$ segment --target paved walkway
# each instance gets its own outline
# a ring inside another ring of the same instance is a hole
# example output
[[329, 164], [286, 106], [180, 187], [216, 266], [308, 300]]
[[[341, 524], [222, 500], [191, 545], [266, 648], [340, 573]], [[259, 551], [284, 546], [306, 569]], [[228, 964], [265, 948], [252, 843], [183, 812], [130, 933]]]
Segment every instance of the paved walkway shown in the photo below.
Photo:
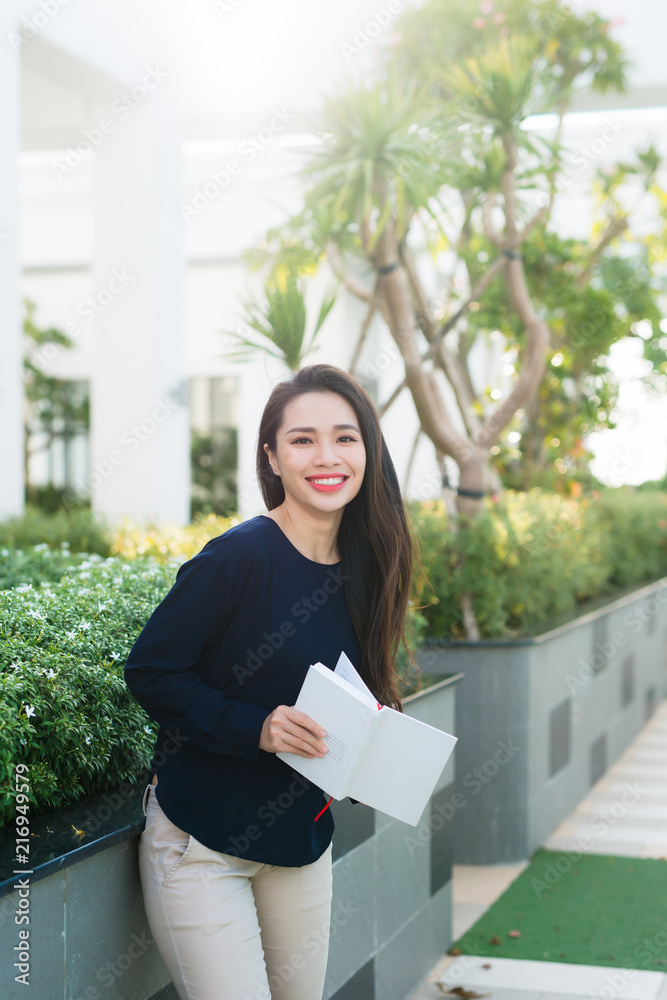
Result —
[[[664, 701], [631, 745], [543, 845], [547, 849], [667, 859], [667, 701]], [[667, 975], [660, 972], [616, 969], [605, 967], [469, 956], [444, 956], [419, 989], [408, 1000], [443, 1000], [447, 997], [484, 995], [492, 1000], [591, 1000], [667, 1000]], [[454, 919], [454, 940], [462, 935], [505, 890], [527, 864], [527, 860], [519, 864], [486, 866], [454, 866], [453, 881]], [[449, 992], [458, 986], [459, 992]]]

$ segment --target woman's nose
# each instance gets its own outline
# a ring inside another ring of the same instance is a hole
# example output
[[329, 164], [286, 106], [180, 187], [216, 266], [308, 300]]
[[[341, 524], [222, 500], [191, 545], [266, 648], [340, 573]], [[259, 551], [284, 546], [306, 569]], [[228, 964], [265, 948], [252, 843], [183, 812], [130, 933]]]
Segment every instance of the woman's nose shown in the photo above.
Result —
[[329, 466], [339, 464], [339, 460], [337, 452], [334, 445], [328, 442], [322, 442], [318, 451], [318, 459], [321, 464]]

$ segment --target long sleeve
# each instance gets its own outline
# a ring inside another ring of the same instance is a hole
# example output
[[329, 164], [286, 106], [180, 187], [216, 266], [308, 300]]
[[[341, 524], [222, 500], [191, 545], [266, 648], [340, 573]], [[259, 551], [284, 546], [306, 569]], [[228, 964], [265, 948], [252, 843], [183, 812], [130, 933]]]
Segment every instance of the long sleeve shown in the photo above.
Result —
[[240, 755], [245, 759], [257, 760], [262, 724], [271, 711], [266, 708], [229, 697], [206, 681], [196, 669], [206, 650], [228, 623], [234, 610], [234, 587], [237, 568], [224, 552], [224, 543], [219, 539], [211, 539], [199, 553], [180, 566], [171, 590], [154, 610], [134, 644], [124, 668], [125, 682], [138, 702], [160, 725], [178, 732], [180, 737], [195, 746], [214, 753]]

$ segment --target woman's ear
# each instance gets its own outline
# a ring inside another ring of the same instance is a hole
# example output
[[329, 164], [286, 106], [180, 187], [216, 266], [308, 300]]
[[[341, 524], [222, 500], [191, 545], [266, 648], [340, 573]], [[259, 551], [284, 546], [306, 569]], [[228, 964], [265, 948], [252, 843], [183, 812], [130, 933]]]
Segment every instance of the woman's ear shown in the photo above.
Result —
[[272, 461], [271, 454], [268, 444], [264, 442], [263, 448], [267, 456], [269, 466], [274, 475], [278, 476], [278, 472], [276, 470]]

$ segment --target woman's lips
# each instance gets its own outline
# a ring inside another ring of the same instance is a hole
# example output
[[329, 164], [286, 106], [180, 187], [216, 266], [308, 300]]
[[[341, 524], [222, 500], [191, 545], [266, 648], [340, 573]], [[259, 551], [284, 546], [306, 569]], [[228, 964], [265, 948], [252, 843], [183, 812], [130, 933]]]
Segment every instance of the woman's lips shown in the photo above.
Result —
[[[310, 479], [307, 479], [311, 486], [317, 490], [323, 492], [332, 492], [341, 489], [349, 477], [345, 477], [342, 482], [338, 483], [327, 484], [314, 482]], [[313, 477], [322, 479], [329, 478], [334, 480], [340, 477]]]

